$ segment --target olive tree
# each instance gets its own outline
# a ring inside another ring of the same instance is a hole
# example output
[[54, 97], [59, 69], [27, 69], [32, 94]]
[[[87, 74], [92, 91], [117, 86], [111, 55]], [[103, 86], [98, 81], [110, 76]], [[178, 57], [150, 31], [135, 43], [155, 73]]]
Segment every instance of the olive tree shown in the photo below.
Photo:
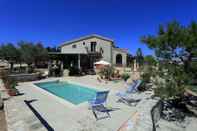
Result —
[[157, 86], [155, 93], [161, 97], [165, 99], [179, 97], [183, 95], [184, 89], [191, 79], [193, 79], [197, 72], [191, 72], [192, 66], [192, 58], [195, 58], [197, 55], [197, 24], [196, 22], [192, 22], [187, 26], [180, 25], [177, 21], [173, 21], [163, 25], [160, 25], [158, 31], [156, 35], [148, 35], [144, 36], [141, 38], [142, 42], [146, 44], [149, 48], [155, 50], [155, 54], [157, 58], [159, 61], [159, 66], [156, 74], [163, 80], [157, 81], [155, 83]]
[[11, 43], [6, 43], [8, 44], [2, 44], [0, 47], [0, 57], [8, 61], [9, 61], [9, 62], [11, 65], [11, 72], [13, 68], [13, 64], [19, 61], [20, 59], [20, 53], [17, 47], [13, 46], [15, 45]]

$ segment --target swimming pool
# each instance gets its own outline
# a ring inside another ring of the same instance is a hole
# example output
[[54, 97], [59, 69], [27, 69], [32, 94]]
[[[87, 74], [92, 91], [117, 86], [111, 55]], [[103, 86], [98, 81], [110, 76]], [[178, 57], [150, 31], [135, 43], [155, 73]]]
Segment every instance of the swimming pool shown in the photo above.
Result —
[[36, 83], [35, 85], [47, 91], [72, 103], [73, 104], [77, 105], [84, 102], [94, 98], [96, 94], [97, 90], [96, 89], [92, 89], [87, 87], [75, 84], [73, 84], [66, 82], [52, 81], [54, 82], [48, 82]]

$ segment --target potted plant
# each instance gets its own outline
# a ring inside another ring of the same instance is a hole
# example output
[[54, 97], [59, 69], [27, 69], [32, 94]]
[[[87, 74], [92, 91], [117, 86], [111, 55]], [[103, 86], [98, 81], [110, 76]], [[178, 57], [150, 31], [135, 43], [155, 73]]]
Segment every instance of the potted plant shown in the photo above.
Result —
[[3, 109], [4, 103], [3, 105], [3, 100], [1, 96], [1, 91], [0, 93], [0, 109]]
[[6, 83], [9, 84], [7, 86], [8, 90], [8, 94], [11, 96], [16, 96], [18, 94], [18, 90], [15, 88], [17, 84], [17, 82], [13, 80], [10, 80]]
[[122, 79], [126, 82], [130, 77], [128, 73], [124, 73], [123, 75], [122, 73]]

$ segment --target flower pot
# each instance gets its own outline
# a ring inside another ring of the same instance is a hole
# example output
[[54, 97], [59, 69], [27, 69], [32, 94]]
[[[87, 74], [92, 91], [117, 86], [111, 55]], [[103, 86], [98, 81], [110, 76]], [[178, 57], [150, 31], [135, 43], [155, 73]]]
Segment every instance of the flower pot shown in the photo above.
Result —
[[16, 96], [17, 95], [17, 91], [13, 89], [10, 89], [8, 92], [9, 95], [12, 96]]
[[2, 110], [4, 105], [3, 100], [1, 96], [1, 91], [0, 94], [0, 110]]

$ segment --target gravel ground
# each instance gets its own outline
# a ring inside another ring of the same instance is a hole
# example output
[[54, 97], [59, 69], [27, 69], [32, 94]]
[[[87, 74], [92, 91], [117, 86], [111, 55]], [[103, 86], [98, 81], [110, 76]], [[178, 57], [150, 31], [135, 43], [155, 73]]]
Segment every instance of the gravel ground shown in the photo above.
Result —
[[177, 122], [170, 122], [163, 119], [160, 119], [158, 123], [157, 124], [157, 129], [155, 130], [160, 131], [197, 131], [196, 128], [197, 130], [197, 118], [195, 117], [190, 117], [186, 116], [185, 120], [182, 122], [181, 123]]
[[7, 131], [6, 120], [5, 119], [5, 115], [4, 111], [0, 110], [0, 131]]

